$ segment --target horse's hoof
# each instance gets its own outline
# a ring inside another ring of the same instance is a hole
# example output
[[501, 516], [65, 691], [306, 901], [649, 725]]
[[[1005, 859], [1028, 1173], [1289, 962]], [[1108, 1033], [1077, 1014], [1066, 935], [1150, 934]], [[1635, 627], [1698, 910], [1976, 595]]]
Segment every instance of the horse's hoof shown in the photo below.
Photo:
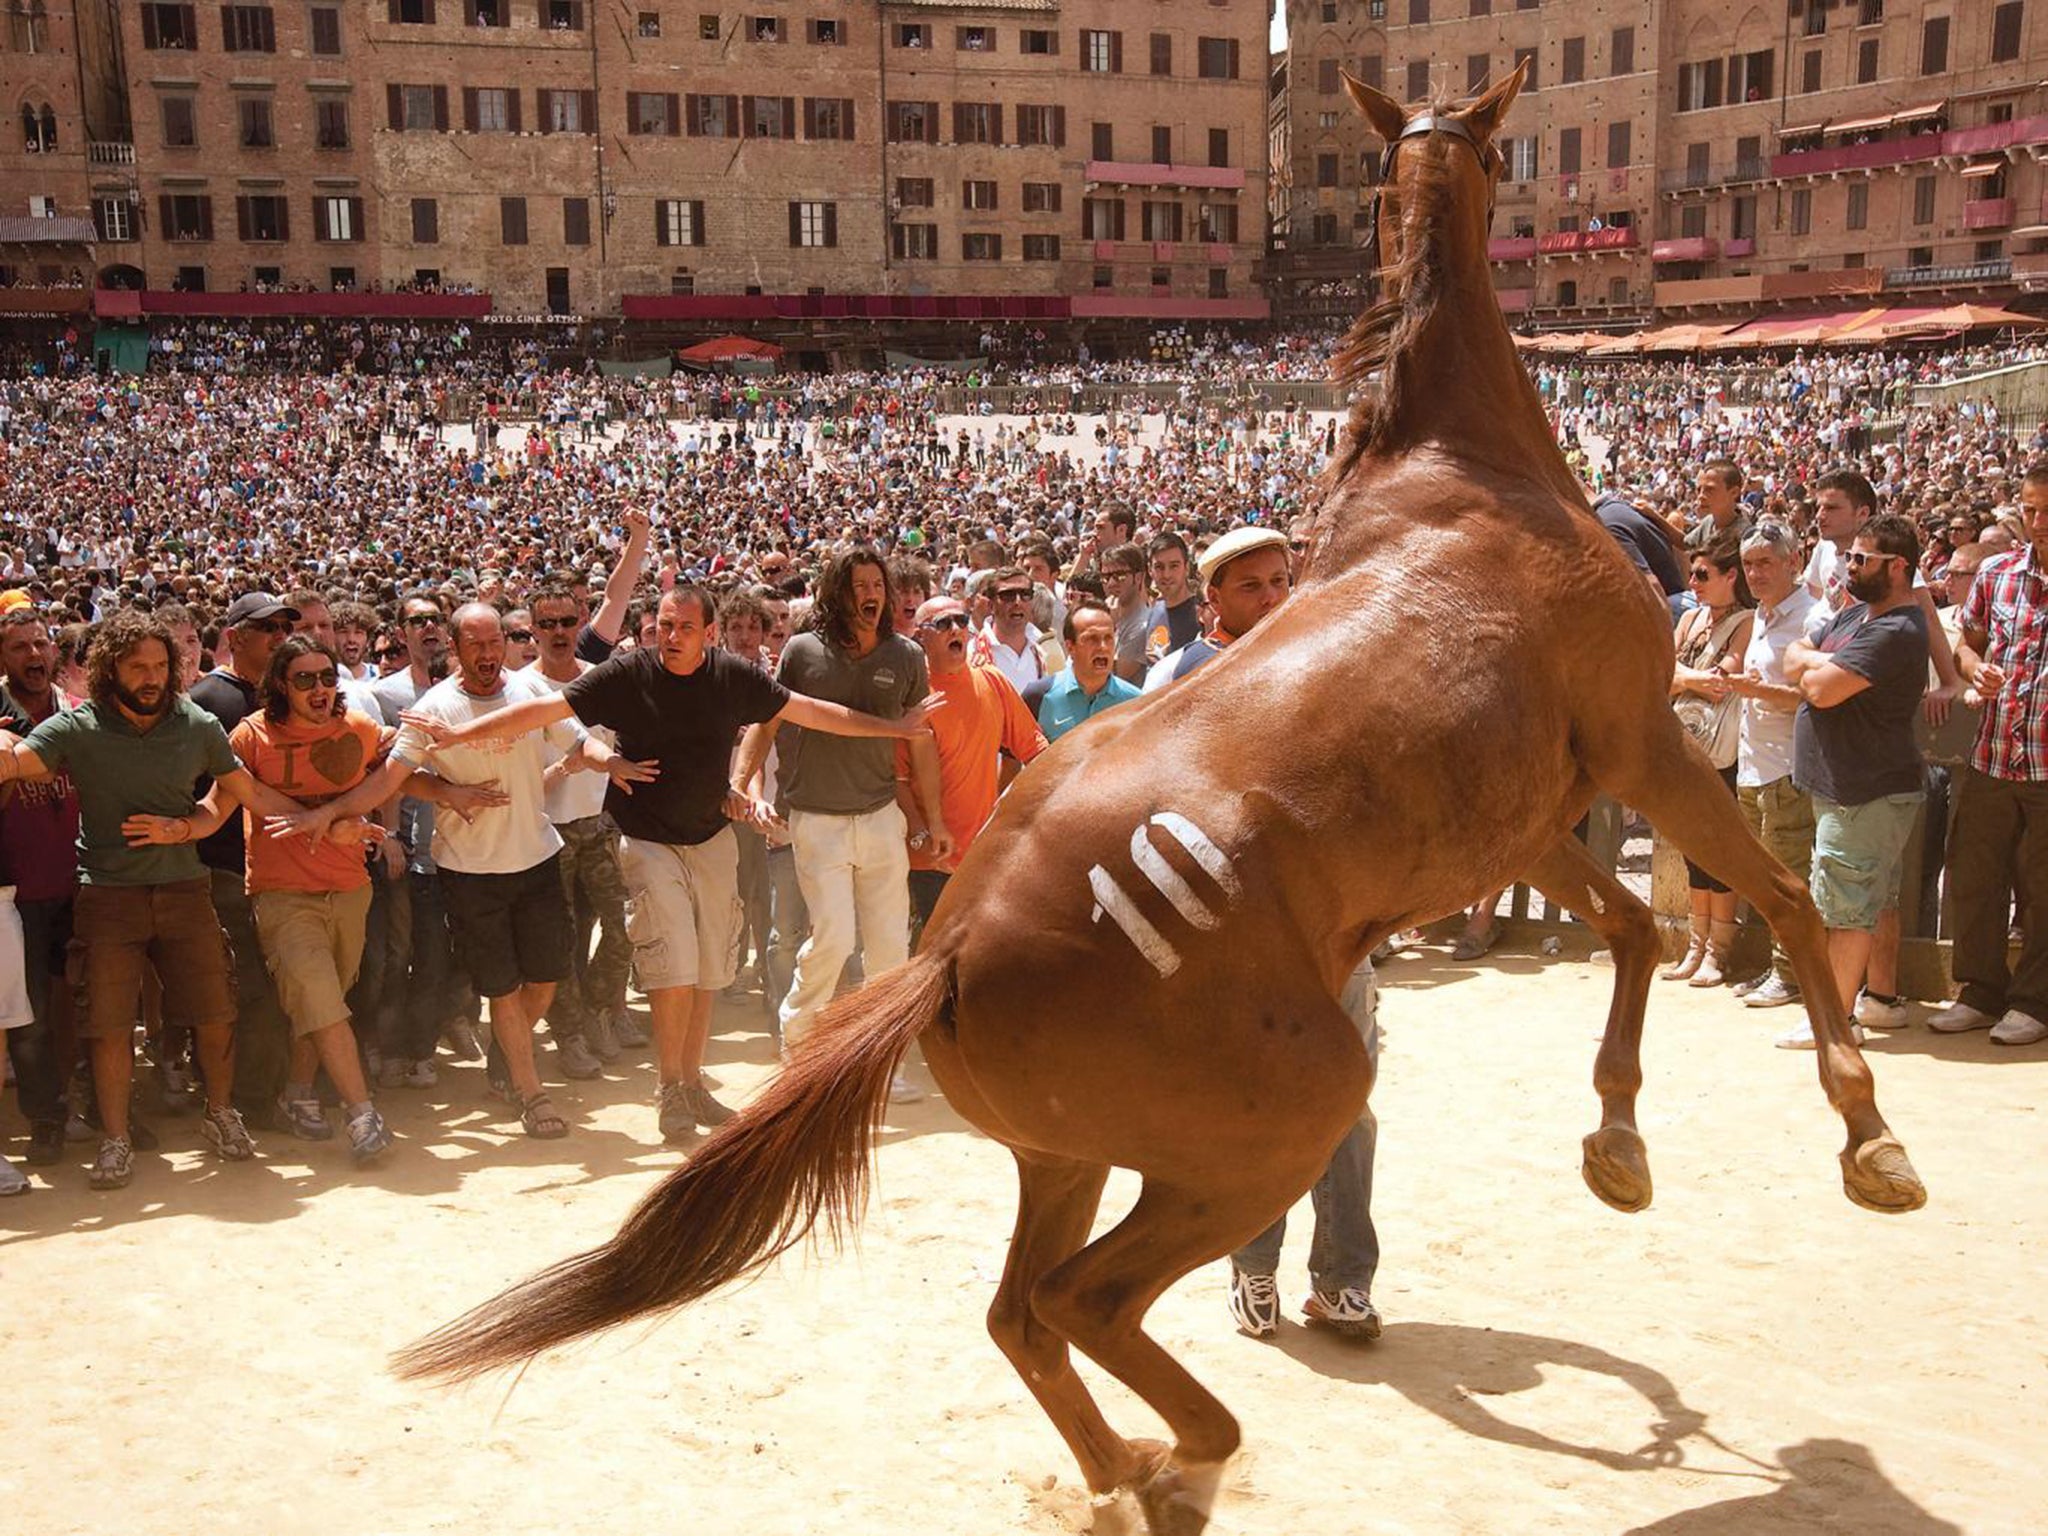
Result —
[[1898, 1214], [1918, 1209], [1925, 1204], [1928, 1193], [1897, 1138], [1886, 1133], [1840, 1155], [1845, 1193], [1855, 1204], [1879, 1213]]
[[1583, 1138], [1582, 1174], [1589, 1188], [1605, 1203], [1625, 1213], [1636, 1213], [1651, 1205], [1653, 1190], [1645, 1143], [1638, 1133], [1624, 1126], [1606, 1126]]
[[1149, 1536], [1199, 1536], [1208, 1528], [1224, 1462], [1185, 1463], [1169, 1460], [1146, 1482], [1137, 1488], [1137, 1495]]

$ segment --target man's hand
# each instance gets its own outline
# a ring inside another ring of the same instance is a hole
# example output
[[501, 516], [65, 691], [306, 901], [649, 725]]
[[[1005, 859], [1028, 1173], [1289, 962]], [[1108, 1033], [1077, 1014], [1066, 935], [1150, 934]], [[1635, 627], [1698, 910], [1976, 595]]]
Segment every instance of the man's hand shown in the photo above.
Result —
[[362, 818], [348, 817], [338, 819], [328, 830], [327, 840], [340, 847], [374, 847], [382, 843], [387, 831], [381, 824]]
[[927, 828], [928, 841], [926, 849], [935, 862], [942, 864], [949, 863], [954, 856], [955, 842], [953, 835], [943, 822], [933, 822]]
[[906, 738], [916, 736], [925, 730], [930, 717], [948, 704], [945, 694], [936, 691], [929, 694], [916, 705], [908, 709], [894, 722], [900, 729], [894, 733]]
[[2003, 667], [1987, 662], [1981, 662], [1972, 680], [1972, 685], [1981, 698], [1987, 701], [1994, 697], [2005, 688], [2008, 680]]
[[761, 832], [786, 834], [788, 828], [775, 813], [770, 804], [738, 788], [729, 788], [722, 807], [724, 813], [731, 821], [749, 826]]
[[473, 784], [445, 784], [440, 803], [443, 808], [454, 811], [466, 823], [473, 823], [479, 813], [488, 809], [502, 808], [510, 804], [510, 797], [497, 780], [488, 780]]
[[601, 764], [602, 771], [624, 793], [630, 795], [635, 784], [652, 782], [660, 776], [659, 760], [635, 761], [615, 752]]
[[407, 850], [401, 840], [395, 835], [386, 835], [378, 846], [377, 851], [383, 867], [384, 878], [390, 881], [403, 879], [407, 869]]
[[129, 847], [174, 846], [192, 841], [190, 820], [186, 817], [167, 817], [138, 813], [124, 819], [121, 830]]
[[627, 510], [622, 514], [621, 520], [627, 542], [648, 537], [652, 529], [652, 520], [650, 514], [642, 508], [635, 507]]
[[1962, 691], [1961, 685], [1939, 685], [1929, 689], [1924, 696], [1923, 708], [1927, 722], [1937, 727], [1945, 723], [1955, 701]]
[[326, 836], [336, 816], [331, 803], [326, 806], [311, 808], [289, 815], [272, 815], [265, 818], [264, 827], [271, 836], [280, 839], [301, 838], [316, 841]]
[[453, 734], [455, 727], [433, 715], [409, 709], [401, 712], [399, 718], [402, 725], [413, 727], [421, 731], [436, 748], [446, 745]]

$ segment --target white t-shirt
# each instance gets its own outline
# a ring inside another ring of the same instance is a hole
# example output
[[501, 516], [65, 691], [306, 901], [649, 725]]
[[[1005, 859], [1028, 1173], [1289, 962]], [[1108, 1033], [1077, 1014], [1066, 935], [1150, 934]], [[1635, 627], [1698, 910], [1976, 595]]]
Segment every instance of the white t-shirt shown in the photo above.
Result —
[[[1746, 697], [1741, 703], [1738, 779], [1739, 786], [1762, 787], [1792, 773], [1796, 710], [1779, 708]], [[1768, 617], [1760, 607], [1754, 616], [1750, 641], [1743, 658], [1743, 670], [1758, 672], [1766, 683], [1785, 686], [1784, 653], [1793, 641], [1804, 640], [1815, 612], [1826, 613], [1825, 605], [1803, 588], [1795, 588]]]
[[14, 899], [15, 886], [0, 886], [0, 1033], [30, 1025], [34, 1022], [26, 982], [24, 929]]
[[[557, 781], [545, 794], [545, 809], [549, 821], [557, 826], [601, 814], [610, 780], [606, 774], [589, 771], [576, 771]], [[569, 683], [557, 681], [547, 675], [537, 661], [515, 675], [531, 679], [551, 693], [562, 693]], [[615, 744], [615, 732], [601, 726], [587, 733], [609, 746]], [[567, 753], [550, 753], [550, 764]]]
[[[392, 756], [414, 768], [428, 768], [448, 783], [472, 784], [495, 780], [509, 796], [509, 805], [481, 810], [472, 821], [450, 813], [436, 816], [431, 853], [438, 868], [469, 874], [512, 874], [529, 870], [558, 852], [563, 840], [545, 814], [542, 774], [548, 763], [582, 739], [582, 728], [571, 718], [510, 741], [498, 740], [435, 750], [422, 730], [409, 725], [400, 731]], [[463, 690], [459, 674], [452, 675], [423, 693], [411, 708], [454, 726], [504, 708], [552, 695], [520, 672], [504, 673], [499, 694], [477, 698]]]

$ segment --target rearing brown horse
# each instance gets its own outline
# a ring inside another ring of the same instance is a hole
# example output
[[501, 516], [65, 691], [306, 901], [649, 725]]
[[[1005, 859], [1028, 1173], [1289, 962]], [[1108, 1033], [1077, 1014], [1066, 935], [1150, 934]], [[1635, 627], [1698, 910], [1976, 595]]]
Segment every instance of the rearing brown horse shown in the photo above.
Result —
[[[1018, 1221], [989, 1326], [1098, 1491], [1152, 1487], [1169, 1462], [1211, 1469], [1240, 1443], [1232, 1414], [1141, 1328], [1150, 1305], [1176, 1279], [1245, 1243], [1302, 1195], [1365, 1105], [1373, 1074], [1356, 1029], [1334, 999], [1375, 942], [1524, 875], [1604, 935], [1617, 962], [1614, 998], [1595, 1073], [1603, 1121], [1584, 1143], [1584, 1177], [1601, 1199], [1630, 1212], [1650, 1201], [1648, 1161], [1634, 1122], [1640, 1030], [1658, 940], [1647, 908], [1586, 855], [1568, 832], [1599, 791], [1642, 809], [1677, 846], [1748, 898], [1783, 937], [1814, 1017], [1821, 1080], [1849, 1129], [1841, 1166], [1850, 1198], [1880, 1211], [1917, 1208], [1925, 1192], [1880, 1115], [1825, 960], [1823, 928], [1802, 883], [1769, 858], [1667, 706], [1672, 647], [1668, 616], [1592, 515], [1550, 434], [1491, 291], [1485, 249], [1499, 125], [1522, 80], [1520, 71], [1473, 103], [1409, 119], [1396, 102], [1354, 81], [1349, 91], [1391, 148], [1378, 222], [1387, 298], [1361, 318], [1340, 358], [1340, 378], [1382, 370], [1329, 473], [1300, 589], [1253, 633], [1189, 680], [1071, 733], [1015, 784], [947, 890], [916, 958], [835, 1005], [766, 1093], [645, 1199], [612, 1242], [539, 1274], [407, 1350], [406, 1373], [459, 1378], [518, 1361], [596, 1328], [696, 1299], [768, 1262], [825, 1220], [833, 1228], [857, 1214], [893, 1070], [915, 1039], [955, 1111], [1015, 1153], [1021, 1188]], [[1114, 1432], [1072, 1365], [1073, 1346], [1125, 1383], [1171, 1427], [1172, 1449]], [[1091, 1223], [1112, 1165], [1140, 1172], [1143, 1190], [1125, 1220], [1090, 1243]]]

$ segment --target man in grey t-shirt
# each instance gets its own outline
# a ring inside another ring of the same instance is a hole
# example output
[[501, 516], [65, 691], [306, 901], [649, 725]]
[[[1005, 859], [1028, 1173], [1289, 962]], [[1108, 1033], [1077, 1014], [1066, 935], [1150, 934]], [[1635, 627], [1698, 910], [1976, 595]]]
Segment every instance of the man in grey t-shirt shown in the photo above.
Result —
[[[778, 774], [787, 804], [797, 877], [811, 920], [811, 936], [799, 953], [794, 978], [779, 1011], [784, 1044], [794, 1044], [833, 995], [858, 938], [864, 975], [873, 977], [907, 959], [909, 934], [907, 822], [895, 799], [895, 743], [804, 732], [794, 739], [783, 734]], [[793, 638], [785, 649], [777, 678], [790, 691], [891, 720], [924, 699], [930, 683], [922, 648], [894, 632], [887, 572], [874, 550], [858, 548], [832, 558], [821, 579], [813, 631]], [[940, 826], [938, 759], [929, 734], [910, 738], [916, 789], [935, 826]], [[772, 721], [750, 727], [738, 755], [736, 782], [746, 788], [778, 734]]]

